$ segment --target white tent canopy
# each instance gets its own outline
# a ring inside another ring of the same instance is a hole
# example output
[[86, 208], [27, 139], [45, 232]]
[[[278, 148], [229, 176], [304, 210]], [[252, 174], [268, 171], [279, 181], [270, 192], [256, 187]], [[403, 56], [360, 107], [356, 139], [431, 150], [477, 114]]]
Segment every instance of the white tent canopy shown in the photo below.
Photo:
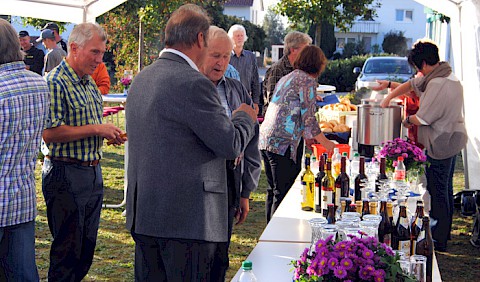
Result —
[[0, 7], [0, 14], [5, 15], [10, 15], [43, 19], [62, 22], [78, 23], [87, 22], [95, 22], [96, 17], [101, 15], [128, 0], [1, 0]]

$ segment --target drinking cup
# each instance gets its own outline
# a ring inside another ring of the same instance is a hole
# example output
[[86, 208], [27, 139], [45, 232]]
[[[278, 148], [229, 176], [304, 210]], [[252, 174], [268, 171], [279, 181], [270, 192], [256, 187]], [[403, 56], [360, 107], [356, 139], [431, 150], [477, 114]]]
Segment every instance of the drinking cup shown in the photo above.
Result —
[[312, 245], [315, 245], [318, 240], [321, 239], [321, 227], [327, 223], [327, 220], [324, 218], [314, 218], [309, 220], [309, 225], [310, 223], [312, 233], [311, 242]]
[[330, 236], [332, 236], [332, 241], [335, 241], [338, 229], [338, 227], [334, 224], [326, 224], [321, 227], [321, 238], [325, 240], [326, 239]]
[[410, 272], [416, 279], [416, 281], [423, 282], [427, 281], [426, 280], [426, 263], [427, 259], [425, 256], [421, 255], [412, 255], [410, 258]]

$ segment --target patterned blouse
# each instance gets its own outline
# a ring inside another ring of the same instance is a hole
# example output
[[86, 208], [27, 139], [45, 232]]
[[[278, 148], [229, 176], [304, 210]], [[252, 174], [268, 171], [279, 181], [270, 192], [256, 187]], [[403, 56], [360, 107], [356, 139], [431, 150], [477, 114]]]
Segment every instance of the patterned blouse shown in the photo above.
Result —
[[284, 155], [288, 148], [290, 148], [290, 158], [295, 161], [296, 159], [296, 153], [302, 136], [307, 139], [311, 139], [322, 132], [315, 117], [316, 107], [315, 100], [317, 82], [316, 79], [310, 76], [306, 72], [299, 70], [295, 70], [285, 76], [277, 83], [274, 94], [271, 101], [260, 129], [259, 149], [268, 151], [280, 155]]

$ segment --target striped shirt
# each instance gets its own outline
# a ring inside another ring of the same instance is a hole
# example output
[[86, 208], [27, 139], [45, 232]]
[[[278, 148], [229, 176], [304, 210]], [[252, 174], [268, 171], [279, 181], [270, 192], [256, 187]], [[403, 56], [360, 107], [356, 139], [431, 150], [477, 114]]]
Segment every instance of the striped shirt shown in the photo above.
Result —
[[228, 117], [231, 118], [232, 114], [232, 112], [228, 103], [226, 94], [225, 77], [222, 77], [216, 86], [220, 99], [221, 103], [225, 110]]
[[15, 225], [35, 220], [36, 212], [35, 178], [34, 174], [37, 156], [49, 104], [49, 91], [46, 83], [41, 76], [33, 72], [26, 70], [24, 62], [20, 61], [0, 65], [0, 227]]
[[[92, 124], [102, 124], [103, 107], [101, 94], [94, 82], [88, 74], [81, 79], [64, 59], [58, 67], [52, 70], [46, 77], [47, 82], [51, 93], [51, 104], [48, 118], [46, 122], [45, 129], [54, 128], [62, 125], [77, 126], [82, 126]], [[100, 159], [102, 155], [101, 149], [103, 141], [102, 136], [91, 136], [86, 138], [64, 143], [47, 143], [48, 151], [48, 156], [74, 158], [83, 161], [90, 161]]]
[[234, 51], [232, 51], [231, 56], [230, 63], [240, 74], [240, 80], [252, 97], [252, 99], [255, 104], [259, 104], [260, 94], [260, 88], [258, 70], [255, 54], [250, 51], [243, 50], [238, 58]]
[[274, 93], [276, 85], [281, 78], [290, 73], [295, 69], [293, 67], [285, 54], [279, 61], [274, 64], [267, 70], [263, 84], [264, 108], [268, 107]]

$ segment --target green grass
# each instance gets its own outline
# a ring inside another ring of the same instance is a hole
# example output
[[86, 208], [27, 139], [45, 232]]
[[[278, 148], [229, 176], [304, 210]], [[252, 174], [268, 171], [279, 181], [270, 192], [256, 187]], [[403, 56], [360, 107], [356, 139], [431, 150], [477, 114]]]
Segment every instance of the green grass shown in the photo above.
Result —
[[[93, 264], [85, 281], [134, 281], [134, 242], [125, 227], [125, 219], [122, 215], [123, 209], [110, 209], [104, 208], [101, 213], [101, 219], [96, 250]], [[449, 253], [436, 253], [443, 281], [475, 281], [480, 276], [478, 250], [470, 246], [468, 242], [471, 233], [472, 219], [462, 217], [457, 213], [454, 220], [453, 240], [449, 244]], [[242, 262], [254, 248], [265, 226], [264, 206], [267, 181], [263, 172], [262, 173], [259, 186], [256, 192], [252, 193], [250, 204], [250, 212], [245, 223], [234, 226], [232, 241], [230, 249], [230, 269], [227, 274], [227, 281], [230, 281], [240, 267]], [[104, 148], [104, 158], [102, 163], [105, 191], [105, 197], [104, 202], [108, 204], [118, 204], [123, 200], [124, 146], [117, 147], [109, 146]], [[36, 169], [38, 214], [36, 221], [36, 248], [37, 264], [41, 280], [45, 282], [49, 263], [49, 250], [52, 240], [48, 227], [45, 204], [41, 190], [41, 169], [40, 165]], [[462, 190], [464, 186], [463, 168], [460, 157], [458, 159], [454, 182], [456, 192]]]

